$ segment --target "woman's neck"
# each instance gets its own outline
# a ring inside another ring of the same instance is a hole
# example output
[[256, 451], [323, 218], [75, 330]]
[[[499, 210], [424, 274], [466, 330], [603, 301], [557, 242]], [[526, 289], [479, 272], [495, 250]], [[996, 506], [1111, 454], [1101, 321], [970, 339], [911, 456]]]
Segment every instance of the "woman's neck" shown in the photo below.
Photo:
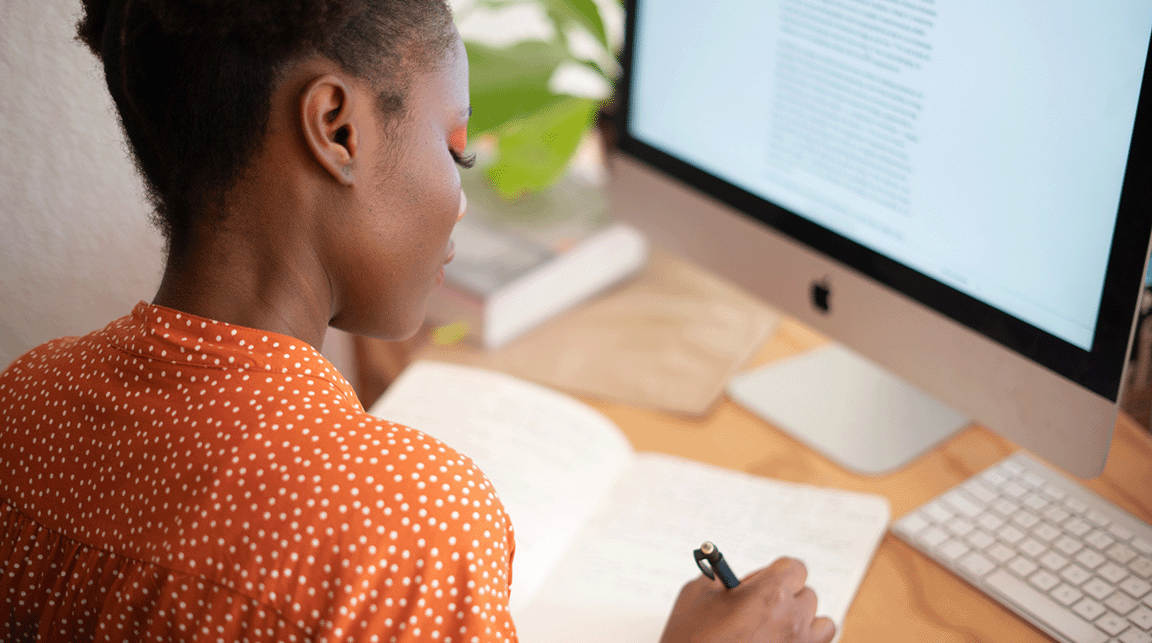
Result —
[[272, 232], [278, 238], [268, 239], [266, 234], [256, 233], [236, 234], [226, 230], [202, 235], [183, 252], [169, 255], [162, 282], [152, 303], [215, 320], [292, 336], [320, 349], [328, 323], [331, 304], [329, 287], [321, 263], [311, 250], [307, 238], [291, 238], [288, 231]]

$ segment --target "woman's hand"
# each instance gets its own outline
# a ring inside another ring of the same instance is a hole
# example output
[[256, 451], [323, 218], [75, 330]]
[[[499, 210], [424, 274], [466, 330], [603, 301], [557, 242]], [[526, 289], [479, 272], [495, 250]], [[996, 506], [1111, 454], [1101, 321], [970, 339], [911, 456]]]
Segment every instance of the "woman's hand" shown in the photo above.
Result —
[[814, 591], [806, 587], [807, 571], [802, 562], [789, 558], [782, 558], [748, 576], [734, 589], [726, 589], [720, 581], [701, 577], [686, 584], [679, 595], [659, 643], [710, 643], [717, 642], [764, 643], [829, 643], [835, 635], [835, 626], [828, 618], [815, 618], [817, 600]]

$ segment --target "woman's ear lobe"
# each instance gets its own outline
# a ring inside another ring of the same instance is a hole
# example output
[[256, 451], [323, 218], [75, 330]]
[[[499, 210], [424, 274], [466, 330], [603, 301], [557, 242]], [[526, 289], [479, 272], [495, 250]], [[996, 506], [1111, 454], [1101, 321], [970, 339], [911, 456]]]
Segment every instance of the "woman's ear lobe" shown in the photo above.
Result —
[[358, 151], [357, 128], [354, 117], [354, 104], [353, 93], [343, 80], [332, 74], [325, 74], [308, 83], [300, 97], [300, 121], [302, 133], [307, 147], [320, 166], [334, 179], [342, 185], [354, 184], [354, 169]]

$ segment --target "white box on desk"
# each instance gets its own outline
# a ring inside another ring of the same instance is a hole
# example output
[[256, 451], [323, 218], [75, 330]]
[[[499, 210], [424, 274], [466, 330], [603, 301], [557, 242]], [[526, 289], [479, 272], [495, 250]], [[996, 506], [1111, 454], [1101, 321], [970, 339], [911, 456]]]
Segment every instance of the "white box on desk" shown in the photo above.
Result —
[[486, 349], [495, 349], [630, 276], [646, 265], [649, 243], [635, 228], [612, 221], [604, 178], [574, 162], [573, 168], [546, 190], [510, 200], [500, 197], [481, 171], [461, 173], [462, 187], [468, 197], [468, 212], [454, 230], [455, 258], [445, 268], [445, 284], [433, 292], [428, 305], [428, 319], [439, 326], [462, 323], [473, 341]]
[[633, 227], [620, 223], [607, 225], [562, 251], [551, 248], [513, 230], [466, 218], [458, 224], [453, 236], [457, 255], [445, 268], [445, 284], [434, 291], [428, 305], [428, 318], [438, 324], [466, 323], [471, 336], [486, 349], [494, 349], [637, 272], [646, 262], [648, 250], [646, 239]]

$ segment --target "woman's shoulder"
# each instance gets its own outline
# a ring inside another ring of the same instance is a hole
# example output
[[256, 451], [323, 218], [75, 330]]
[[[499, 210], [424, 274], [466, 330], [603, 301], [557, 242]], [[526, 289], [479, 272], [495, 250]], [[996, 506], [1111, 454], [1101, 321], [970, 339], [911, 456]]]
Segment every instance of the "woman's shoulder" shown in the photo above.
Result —
[[[293, 553], [320, 552], [331, 553], [351, 567], [339, 574], [346, 583], [364, 582], [355, 569], [384, 565], [399, 578], [418, 578], [426, 566], [465, 577], [465, 567], [478, 564], [505, 577], [514, 547], [511, 523], [491, 483], [470, 458], [418, 430], [355, 412], [342, 420], [300, 427], [272, 429], [248, 437], [219, 473], [212, 498], [244, 498], [243, 502], [225, 505], [243, 522], [229, 524], [226, 529], [241, 528], [233, 537], [248, 537], [257, 552], [277, 552], [280, 558], [292, 558]], [[266, 542], [258, 543], [260, 534], [267, 535]]]
[[360, 410], [326, 413], [317, 404], [308, 409], [298, 408], [293, 422], [264, 422], [243, 434], [224, 474], [224, 480], [264, 479], [274, 483], [263, 485], [263, 495], [289, 505], [298, 517], [310, 516], [318, 522], [340, 520], [339, 528], [346, 533], [362, 528], [378, 532], [378, 521], [406, 526], [418, 521], [426, 525], [421, 529], [443, 532], [453, 528], [453, 522], [478, 511], [499, 527], [507, 522], [500, 502], [489, 480], [470, 458], [438, 440], [414, 428], [378, 418]]
[[[103, 328], [84, 335], [76, 336], [65, 336], [48, 341], [29, 350], [18, 357], [9, 364], [0, 368], [0, 390], [11, 387], [24, 385], [46, 390], [59, 380], [70, 380], [83, 373], [90, 371], [99, 360], [100, 351], [103, 344], [101, 334], [106, 330]], [[113, 324], [123, 320], [115, 320]]]

